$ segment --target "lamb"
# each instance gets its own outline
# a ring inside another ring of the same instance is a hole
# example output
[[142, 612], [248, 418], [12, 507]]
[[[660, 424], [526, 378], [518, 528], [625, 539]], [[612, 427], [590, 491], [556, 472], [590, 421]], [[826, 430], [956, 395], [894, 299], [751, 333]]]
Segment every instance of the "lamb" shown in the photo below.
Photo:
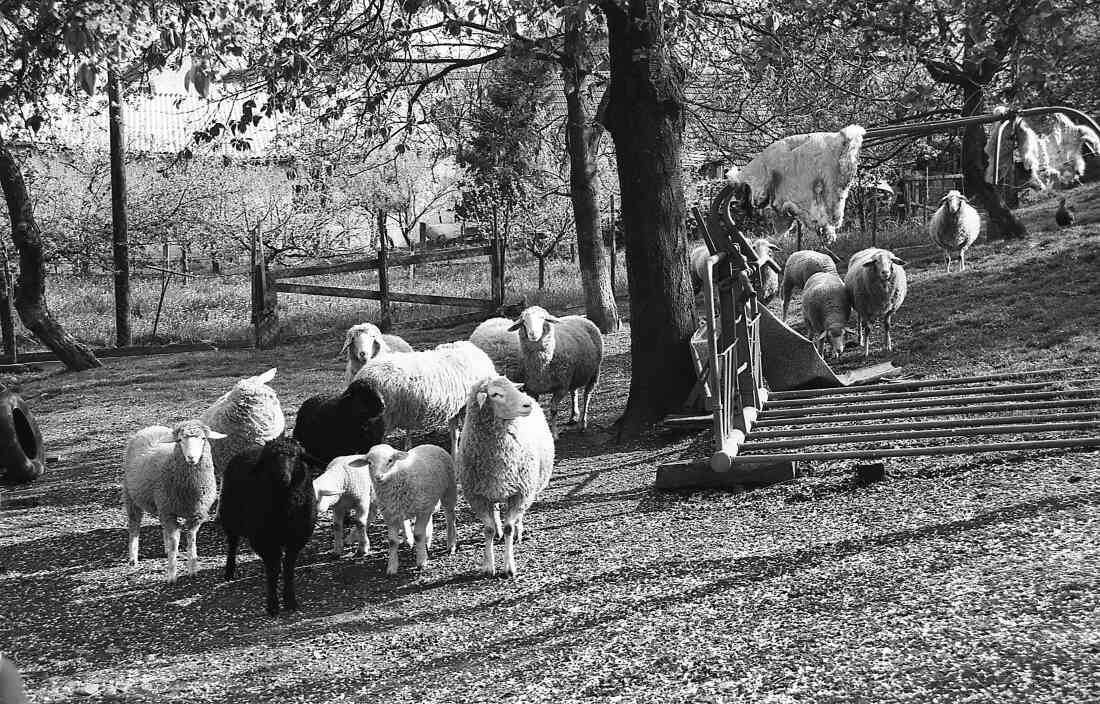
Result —
[[364, 379], [355, 379], [339, 394], [323, 394], [310, 397], [302, 404], [297, 413], [293, 435], [310, 455], [327, 464], [339, 455], [351, 455], [364, 453], [383, 440], [386, 430], [384, 419], [385, 403]]
[[[490, 577], [496, 573], [493, 545], [494, 536], [504, 535], [504, 574], [515, 577], [514, 542], [522, 539], [523, 519], [540, 492], [547, 486], [553, 468], [555, 449], [553, 436], [540, 406], [505, 377], [498, 376], [480, 381], [471, 389], [466, 408], [466, 418], [455, 462], [456, 475], [471, 508], [483, 524], [484, 548], [481, 570]], [[500, 504], [500, 517], [494, 509]]]
[[369, 322], [355, 325], [346, 330], [345, 340], [340, 353], [347, 360], [344, 383], [349, 384], [363, 364], [381, 355], [396, 352], [410, 352], [414, 349], [401, 337], [390, 334], [383, 334], [377, 326]]
[[750, 244], [757, 258], [757, 263], [760, 268], [760, 281], [758, 293], [758, 297], [761, 303], [766, 304], [774, 298], [778, 291], [778, 276], [777, 271], [780, 267], [773, 257], [773, 253], [781, 248], [765, 238], [755, 238]]
[[540, 394], [551, 393], [550, 410], [550, 425], [554, 439], [559, 436], [556, 422], [557, 408], [563, 398], [569, 394], [572, 402], [570, 424], [578, 418], [578, 391], [583, 388], [584, 397], [579, 409], [579, 426], [582, 431], [587, 429], [589, 407], [592, 395], [599, 380], [600, 368], [604, 353], [602, 336], [595, 324], [581, 316], [555, 317], [540, 306], [531, 306], [524, 310], [511, 329], [518, 331], [523, 352], [523, 371], [526, 391], [537, 399]]
[[483, 351], [468, 341], [459, 341], [439, 345], [431, 350], [390, 354], [367, 362], [357, 374], [384, 402], [383, 420], [387, 429], [401, 428], [406, 431], [406, 448], [411, 447], [411, 437], [414, 431], [433, 428], [446, 424], [450, 431], [453, 447], [457, 446], [458, 417], [462, 410], [466, 394], [473, 383], [482, 378], [497, 374], [493, 362]]
[[275, 391], [267, 384], [274, 378], [277, 370], [273, 368], [263, 374], [238, 381], [231, 390], [224, 394], [201, 415], [200, 419], [213, 430], [228, 436], [225, 440], [212, 447], [212, 455], [216, 474], [220, 479], [232, 457], [246, 450], [261, 446], [285, 432], [285, 419]]
[[871, 324], [874, 319], [881, 316], [883, 320], [884, 336], [884, 346], [887, 351], [892, 349], [890, 330], [891, 318], [904, 301], [907, 291], [907, 281], [904, 267], [906, 263], [888, 250], [876, 248], [867, 248], [852, 255], [844, 281], [850, 293], [853, 307], [859, 318], [859, 342], [864, 345], [864, 358], [869, 355]]
[[855, 333], [846, 327], [851, 314], [851, 298], [843, 280], [834, 272], [818, 272], [810, 276], [805, 285], [802, 297], [803, 316], [810, 339], [816, 343], [819, 353], [824, 357], [826, 340], [837, 358], [843, 353], [845, 346], [845, 333]]
[[454, 554], [456, 547], [455, 511], [457, 495], [454, 465], [450, 454], [436, 445], [419, 445], [406, 452], [397, 450], [386, 444], [378, 444], [364, 456], [374, 487], [377, 505], [388, 526], [389, 551], [386, 575], [392, 576], [398, 573], [398, 546], [407, 529], [407, 521], [413, 521], [412, 529], [417, 567], [426, 568], [433, 535], [433, 514], [442, 506], [447, 522], [447, 542], [449, 554]]
[[518, 335], [510, 329], [513, 323], [509, 318], [495, 317], [487, 320], [478, 325], [469, 337], [469, 341], [486, 353], [493, 362], [499, 373], [518, 383], [522, 383], [522, 353]]
[[127, 443], [123, 465], [122, 502], [128, 519], [130, 564], [137, 566], [141, 520], [145, 513], [156, 516], [161, 524], [167, 562], [166, 579], [169, 584], [176, 582], [176, 557], [180, 544], [181, 526], [188, 531], [188, 574], [193, 575], [198, 571], [197, 532], [207, 519], [217, 493], [214, 468], [209, 441], [225, 439], [225, 435], [212, 430], [198, 419], [179, 422], [174, 427], [151, 426], [138, 431]]
[[783, 319], [786, 320], [790, 301], [796, 289], [803, 289], [805, 284], [812, 275], [820, 272], [837, 274], [836, 263], [828, 255], [812, 250], [800, 250], [793, 253], [787, 258], [784, 268], [782, 288], [783, 310]]
[[941, 200], [941, 205], [930, 218], [928, 229], [933, 243], [944, 251], [947, 273], [951, 272], [951, 253], [958, 253], [960, 263], [959, 271], [965, 270], [965, 252], [976, 240], [979, 234], [981, 225], [980, 215], [969, 203], [968, 199], [956, 190], [949, 190]]
[[319, 513], [331, 508], [333, 512], [333, 550], [336, 557], [342, 556], [344, 545], [344, 524], [346, 518], [352, 517], [356, 525], [357, 556], [363, 556], [370, 548], [367, 526], [373, 521], [376, 512], [368, 463], [363, 453], [336, 457], [330, 461], [324, 472], [312, 482]]

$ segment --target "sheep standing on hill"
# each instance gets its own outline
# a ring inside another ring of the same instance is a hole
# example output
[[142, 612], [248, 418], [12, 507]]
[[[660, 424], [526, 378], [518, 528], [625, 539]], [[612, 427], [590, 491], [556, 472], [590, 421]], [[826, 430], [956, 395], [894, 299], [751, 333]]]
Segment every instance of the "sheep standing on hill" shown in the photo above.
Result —
[[309, 398], [300, 407], [296, 417], [293, 437], [300, 442], [309, 454], [326, 464], [341, 455], [362, 454], [383, 440], [386, 430], [384, 419], [385, 403], [365, 380], [357, 379], [352, 381], [342, 393], [317, 395]]
[[262, 446], [269, 441], [283, 434], [285, 430], [285, 419], [276, 392], [267, 384], [274, 379], [277, 370], [273, 368], [263, 374], [239, 380], [230, 391], [224, 394], [201, 415], [200, 419], [213, 430], [226, 435], [226, 439], [213, 446], [212, 453], [216, 474], [220, 479], [232, 457], [246, 450]]
[[260, 447], [254, 447], [234, 457], [227, 467], [223, 481], [219, 519], [226, 535], [227, 549], [225, 581], [233, 580], [240, 538], [244, 537], [264, 563], [267, 589], [267, 613], [273, 617], [279, 613], [277, 586], [281, 573], [283, 581], [283, 607], [291, 612], [299, 608], [294, 586], [294, 571], [298, 555], [313, 533], [317, 512], [316, 499], [305, 454], [299, 443], [289, 438], [279, 437]]
[[366, 363], [358, 373], [356, 379], [361, 379], [381, 398], [385, 406], [383, 418], [387, 429], [403, 428], [406, 432], [406, 447], [411, 446], [411, 436], [415, 431], [431, 429], [445, 425], [450, 429], [453, 447], [457, 446], [458, 417], [463, 408], [469, 388], [478, 380], [497, 374], [493, 362], [483, 351], [468, 341], [440, 344], [432, 350], [390, 354]]
[[844, 280], [851, 296], [853, 309], [857, 312], [859, 320], [859, 342], [864, 345], [864, 357], [868, 356], [871, 344], [870, 339], [872, 321], [880, 316], [883, 320], [884, 338], [884, 349], [892, 350], [890, 327], [892, 315], [901, 307], [907, 292], [905, 262], [886, 249], [868, 248], [853, 254]]
[[[466, 408], [466, 418], [455, 460], [456, 475], [471, 508], [483, 524], [484, 550], [481, 568], [489, 576], [495, 575], [494, 537], [504, 535], [504, 573], [515, 577], [514, 542], [521, 539], [524, 515], [548, 483], [553, 467], [555, 450], [553, 437], [540, 406], [505, 377], [498, 376], [480, 381], [471, 389]], [[499, 518], [494, 508], [500, 504]]]
[[800, 250], [791, 254], [787, 259], [784, 268], [782, 287], [783, 311], [783, 320], [786, 320], [790, 301], [796, 289], [802, 289], [811, 276], [820, 272], [837, 274], [837, 265], [828, 255], [812, 250]]
[[978, 237], [981, 226], [980, 214], [969, 204], [968, 199], [956, 190], [949, 190], [941, 200], [941, 205], [934, 213], [929, 221], [928, 228], [933, 243], [943, 250], [946, 263], [947, 273], [951, 272], [951, 254], [957, 252], [960, 262], [959, 271], [965, 270], [965, 253]]
[[412, 521], [412, 528], [417, 567], [423, 569], [428, 563], [427, 551], [431, 548], [433, 532], [433, 514], [442, 506], [447, 522], [447, 544], [449, 553], [454, 554], [456, 545], [455, 507], [457, 502], [457, 489], [453, 459], [444, 449], [434, 445], [418, 445], [407, 452], [399, 451], [385, 443], [372, 448], [365, 456], [374, 488], [377, 507], [388, 525], [389, 552], [386, 574], [392, 576], [398, 573], [398, 548], [407, 527], [407, 521]]
[[836, 273], [818, 272], [809, 277], [805, 285], [802, 296], [803, 314], [809, 337], [817, 345], [819, 353], [824, 358], [826, 341], [837, 358], [843, 353], [845, 346], [845, 334], [854, 332], [846, 327], [851, 314], [851, 300], [847, 287]]
[[522, 383], [522, 352], [518, 335], [512, 328], [513, 320], [501, 317], [493, 317], [478, 325], [469, 337], [469, 341], [486, 353], [495, 365], [497, 372], [518, 383]]
[[[539, 306], [531, 306], [523, 311], [512, 329], [518, 331], [523, 355], [523, 372], [526, 391], [535, 398], [544, 393], [552, 393], [549, 409], [550, 425], [554, 438], [558, 437], [556, 419], [557, 407], [566, 395], [571, 395], [571, 424], [579, 417], [580, 430], [587, 430], [588, 412], [592, 394], [598, 383], [603, 354], [603, 338], [595, 324], [581, 316], [565, 316], [558, 318]], [[584, 397], [578, 411], [578, 393], [582, 388]]]
[[396, 352], [410, 352], [414, 349], [401, 337], [390, 334], [383, 334], [378, 327], [371, 323], [361, 323], [348, 328], [340, 355], [345, 355], [347, 360], [344, 383], [349, 384], [363, 364], [381, 355]]
[[333, 553], [338, 558], [343, 554], [344, 540], [344, 524], [347, 517], [352, 517], [356, 524], [357, 557], [364, 555], [370, 548], [367, 526], [373, 521], [375, 510], [369, 467], [364, 453], [337, 457], [331, 460], [323, 473], [313, 481], [318, 514], [331, 508], [333, 512]]
[[141, 520], [145, 513], [156, 516], [161, 524], [167, 561], [166, 579], [168, 583], [176, 582], [176, 557], [180, 544], [181, 526], [188, 531], [188, 573], [194, 575], [198, 568], [196, 534], [206, 519], [218, 492], [209, 441], [224, 439], [225, 435], [214, 431], [197, 419], [177, 423], [172, 429], [164, 426], [151, 426], [138, 431], [127, 443], [123, 466], [122, 503], [128, 519], [130, 565], [137, 565]]

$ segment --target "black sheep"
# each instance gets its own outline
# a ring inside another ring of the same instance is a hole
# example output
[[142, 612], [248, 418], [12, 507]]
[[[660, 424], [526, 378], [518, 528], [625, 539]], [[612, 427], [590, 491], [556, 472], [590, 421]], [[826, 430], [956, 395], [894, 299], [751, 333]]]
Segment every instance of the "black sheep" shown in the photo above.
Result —
[[293, 435], [302, 445], [308, 453], [322, 463], [321, 470], [336, 456], [367, 453], [373, 446], [382, 442], [386, 431], [384, 419], [385, 402], [364, 380], [353, 380], [341, 394], [322, 394], [311, 397], [302, 404], [297, 414]]
[[279, 613], [277, 585], [281, 569], [283, 580], [283, 607], [290, 612], [299, 607], [294, 590], [294, 570], [299, 552], [307, 543], [313, 531], [317, 513], [314, 492], [308, 464], [310, 459], [299, 443], [280, 435], [262, 447], [253, 448], [235, 456], [228, 465], [223, 480], [219, 518], [227, 538], [226, 581], [233, 580], [239, 541], [244, 536], [264, 563], [267, 585], [267, 613], [273, 617]]

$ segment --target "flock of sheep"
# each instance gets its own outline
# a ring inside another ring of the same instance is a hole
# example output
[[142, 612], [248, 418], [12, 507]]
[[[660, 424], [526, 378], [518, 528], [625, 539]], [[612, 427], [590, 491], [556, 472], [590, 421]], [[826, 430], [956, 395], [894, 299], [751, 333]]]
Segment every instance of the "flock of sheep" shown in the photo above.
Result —
[[[844, 352], [847, 335], [856, 335], [865, 357], [869, 356], [872, 322], [881, 318], [883, 325], [883, 348], [892, 351], [891, 320], [904, 301], [907, 292], [906, 263], [888, 250], [873, 247], [860, 250], [851, 256], [843, 280], [838, 273], [837, 262], [832, 256], [812, 250], [799, 250], [789, 256], [782, 268], [782, 283], [775, 272], [780, 266], [768, 267], [778, 246], [763, 238], [756, 238], [751, 244], [761, 270], [759, 298], [765, 304], [781, 293], [783, 321], [787, 318], [789, 303], [796, 291], [801, 290], [803, 317], [808, 336], [817, 346], [822, 357], [829, 348], [837, 358]], [[958, 272], [965, 269], [965, 253], [978, 237], [981, 225], [980, 215], [960, 192], [952, 190], [943, 196], [940, 206], [929, 220], [928, 229], [931, 241], [944, 252], [947, 271], [951, 272], [952, 254], [959, 258]], [[701, 290], [709, 251], [706, 245], [698, 245], [689, 254], [689, 266], [696, 294]], [[856, 315], [858, 332], [848, 327], [853, 311]]]
[[[555, 458], [556, 408], [567, 395], [572, 396], [572, 419], [584, 430], [603, 357], [603, 338], [594, 324], [580, 316], [555, 316], [535, 305], [523, 311], [517, 321], [496, 317], [481, 324], [469, 338], [420, 351], [366, 322], [348, 329], [342, 352], [346, 360], [344, 391], [310, 397], [300, 407], [290, 437], [277, 395], [270, 385], [277, 370], [240, 380], [199, 418], [140, 430], [129, 439], [123, 460], [122, 503], [129, 522], [129, 561], [137, 565], [141, 519], [146, 513], [159, 519], [163, 534], [169, 583], [176, 580], [176, 558], [185, 529], [188, 574], [197, 571], [196, 535], [213, 511], [226, 536], [225, 580], [233, 579], [240, 540], [246, 538], [265, 566], [267, 614], [279, 614], [278, 582], [282, 577], [283, 610], [298, 609], [293, 577], [298, 554], [311, 538], [319, 511], [333, 511], [333, 550], [338, 557], [344, 552], [344, 523], [351, 518], [357, 556], [369, 551], [367, 525], [380, 514], [388, 530], [387, 575], [397, 574], [399, 545], [406, 541], [414, 550], [417, 567], [426, 567], [432, 543], [434, 514], [442, 507], [447, 521], [447, 550], [456, 549], [455, 511], [460, 492], [483, 526], [484, 546], [480, 566], [485, 575], [496, 574], [494, 539], [503, 540], [503, 574], [515, 576], [514, 544], [522, 539], [524, 515], [549, 482]], [[445, 427], [451, 432], [451, 451], [434, 445], [410, 447], [412, 434]], [[387, 432], [405, 430], [404, 450], [384, 443]], [[537, 401], [542, 394], [551, 394], [549, 420]]]

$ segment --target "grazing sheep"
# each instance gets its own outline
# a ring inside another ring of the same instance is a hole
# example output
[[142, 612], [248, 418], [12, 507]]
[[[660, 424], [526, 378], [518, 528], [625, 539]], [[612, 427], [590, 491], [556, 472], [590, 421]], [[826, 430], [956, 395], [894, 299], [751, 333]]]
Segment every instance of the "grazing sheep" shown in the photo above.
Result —
[[1074, 225], [1076, 221], [1075, 208], [1071, 205], [1067, 205], [1066, 198], [1062, 197], [1059, 201], [1059, 206], [1055, 214], [1055, 218], [1056, 224], [1060, 227], [1068, 227]]
[[469, 341], [486, 353], [495, 365], [497, 372], [518, 383], [522, 383], [522, 351], [517, 333], [511, 330], [514, 321], [501, 317], [493, 317], [478, 325], [469, 337]]
[[[466, 408], [466, 418], [455, 462], [456, 475], [471, 508], [483, 524], [484, 549], [481, 567], [484, 573], [491, 576], [496, 573], [493, 546], [494, 536], [504, 535], [504, 573], [515, 577], [514, 542], [522, 539], [524, 515], [548, 483], [553, 468], [555, 449], [554, 440], [540, 406], [506, 378], [498, 376], [480, 381], [471, 389]], [[500, 504], [499, 518], [495, 509]]]
[[268, 384], [274, 377], [277, 370], [273, 368], [263, 374], [238, 381], [231, 390], [223, 395], [202, 414], [200, 419], [213, 430], [228, 435], [226, 439], [212, 447], [212, 455], [216, 474], [220, 479], [232, 457], [248, 449], [262, 446], [285, 432], [285, 419], [275, 391]]
[[390, 354], [367, 362], [358, 373], [356, 378], [366, 381], [369, 386], [385, 402], [384, 421], [386, 429], [403, 428], [406, 432], [406, 448], [411, 447], [411, 436], [416, 431], [447, 425], [451, 433], [452, 447], [457, 446], [458, 417], [463, 408], [465, 398], [471, 385], [479, 379], [497, 374], [493, 362], [483, 351], [467, 340], [438, 345], [432, 350]]
[[442, 506], [447, 522], [447, 542], [449, 554], [454, 554], [456, 547], [455, 511], [457, 495], [454, 465], [450, 454], [436, 445], [419, 445], [406, 452], [397, 450], [386, 444], [378, 444], [365, 455], [375, 493], [375, 501], [388, 526], [389, 550], [386, 574], [392, 576], [398, 573], [398, 547], [411, 520], [417, 566], [422, 569], [428, 564], [427, 551], [431, 548], [433, 531], [433, 514]]
[[373, 521], [376, 507], [372, 495], [372, 484], [365, 454], [338, 456], [331, 460], [323, 473], [313, 481], [314, 492], [317, 499], [317, 512], [322, 512], [331, 508], [333, 512], [333, 550], [336, 557], [342, 556], [344, 544], [344, 525], [346, 517], [352, 517], [356, 524], [357, 557], [364, 555], [370, 548], [367, 526]]
[[554, 438], [559, 437], [556, 422], [557, 407], [566, 395], [570, 395], [572, 400], [570, 424], [578, 419], [578, 391], [583, 388], [584, 397], [579, 412], [579, 424], [582, 431], [587, 429], [588, 412], [592, 394], [599, 381], [600, 367], [603, 357], [603, 338], [595, 324], [581, 316], [555, 317], [539, 306], [531, 306], [524, 310], [511, 329], [518, 331], [523, 354], [523, 371], [526, 391], [535, 398], [544, 393], [552, 393], [549, 410], [550, 424]]
[[803, 289], [805, 284], [812, 275], [821, 272], [837, 274], [836, 263], [828, 255], [812, 250], [800, 250], [791, 254], [787, 259], [784, 268], [782, 287], [783, 311], [783, 320], [786, 320], [790, 301], [796, 289]]
[[869, 356], [871, 324], [875, 318], [883, 317], [884, 346], [887, 351], [893, 349], [890, 331], [891, 318], [904, 301], [907, 291], [907, 281], [904, 267], [906, 263], [888, 250], [873, 248], [867, 248], [852, 255], [844, 281], [851, 295], [852, 305], [859, 318], [859, 342], [864, 345], [864, 356]]
[[355, 379], [339, 394], [322, 394], [308, 398], [301, 406], [297, 414], [293, 434], [294, 439], [298, 440], [310, 455], [327, 464], [340, 455], [362, 454], [383, 440], [386, 430], [384, 419], [385, 403], [364, 379]]
[[341, 354], [345, 356], [347, 361], [344, 383], [349, 384], [363, 364], [381, 355], [396, 352], [410, 352], [414, 349], [401, 337], [390, 334], [383, 334], [377, 326], [369, 322], [355, 325], [347, 330]]
[[693, 293], [697, 295], [702, 289], [705, 280], [706, 266], [706, 262], [710, 255], [709, 249], [706, 244], [701, 244], [694, 247], [689, 254], [689, 269], [692, 281], [693, 289]]
[[[780, 268], [772, 255], [776, 251], [780, 250], [779, 246], [764, 238], [758, 238], [751, 241], [751, 246], [757, 258], [758, 265], [761, 270], [758, 297], [761, 303], [767, 304], [777, 295], [779, 284], [778, 276], [776, 269]], [[776, 267], [767, 266], [768, 261]]]
[[803, 314], [809, 337], [818, 347], [819, 354], [824, 357], [826, 340], [837, 358], [843, 353], [845, 346], [845, 333], [854, 333], [847, 326], [851, 313], [851, 301], [849, 292], [844, 283], [837, 274], [829, 272], [818, 272], [809, 277], [805, 285], [802, 296], [802, 304]]
[[965, 270], [965, 252], [976, 240], [979, 234], [981, 225], [980, 215], [969, 203], [968, 199], [956, 190], [949, 190], [941, 200], [941, 205], [929, 219], [928, 230], [934, 244], [943, 250], [946, 263], [947, 273], [951, 272], [951, 253], [957, 253], [960, 261], [959, 271]]
[[290, 612], [299, 609], [294, 587], [294, 571], [298, 555], [312, 534], [316, 520], [317, 506], [307, 462], [311, 461], [297, 441], [281, 436], [270, 441], [262, 447], [254, 447], [234, 457], [227, 467], [223, 481], [219, 519], [226, 535], [227, 547], [225, 580], [233, 580], [240, 538], [244, 537], [264, 563], [267, 592], [267, 613], [273, 617], [279, 613], [277, 585], [281, 571], [283, 582], [283, 607]]
[[173, 427], [151, 426], [138, 431], [127, 443], [123, 466], [122, 503], [128, 519], [130, 565], [137, 565], [141, 520], [145, 513], [156, 516], [161, 524], [167, 562], [166, 578], [168, 583], [176, 582], [176, 557], [180, 544], [181, 526], [188, 531], [188, 573], [193, 576], [198, 568], [196, 539], [199, 528], [207, 519], [217, 493], [216, 482], [209, 441], [222, 439], [227, 436], [212, 430], [198, 419], [179, 422]]

